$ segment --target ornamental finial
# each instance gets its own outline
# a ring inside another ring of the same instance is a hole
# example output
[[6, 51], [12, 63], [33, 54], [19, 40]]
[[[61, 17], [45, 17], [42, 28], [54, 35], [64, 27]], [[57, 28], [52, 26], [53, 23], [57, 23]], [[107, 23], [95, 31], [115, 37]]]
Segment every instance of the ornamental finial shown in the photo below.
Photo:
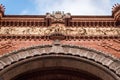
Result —
[[5, 5], [4, 7], [1, 3], [0, 5], [0, 16], [1, 18], [4, 14], [5, 10]]
[[118, 3], [114, 5], [112, 9], [112, 12], [115, 13], [119, 10], [120, 10], [120, 4]]
[[112, 9], [112, 15], [114, 16], [115, 20], [120, 20], [120, 4], [118, 3], [114, 5]]
[[0, 6], [0, 12], [4, 13], [5, 11], [5, 5], [4, 7], [1, 3]]

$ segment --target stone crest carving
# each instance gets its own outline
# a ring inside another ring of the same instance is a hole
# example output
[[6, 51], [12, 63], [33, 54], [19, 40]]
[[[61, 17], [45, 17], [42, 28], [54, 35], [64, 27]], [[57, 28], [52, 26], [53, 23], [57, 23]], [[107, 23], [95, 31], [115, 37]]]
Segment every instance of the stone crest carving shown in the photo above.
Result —
[[52, 22], [57, 22], [58, 21], [63, 22], [64, 18], [70, 18], [71, 16], [71, 14], [69, 13], [64, 14], [64, 12], [58, 11], [54, 12], [52, 14], [48, 13], [46, 14], [46, 18], [50, 18], [54, 21]]

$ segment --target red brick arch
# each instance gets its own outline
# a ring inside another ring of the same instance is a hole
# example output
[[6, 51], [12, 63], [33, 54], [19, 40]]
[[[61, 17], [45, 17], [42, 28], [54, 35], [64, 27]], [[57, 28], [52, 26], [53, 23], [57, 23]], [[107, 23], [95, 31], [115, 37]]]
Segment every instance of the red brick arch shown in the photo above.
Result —
[[102, 79], [103, 80], [120, 80], [120, 60], [104, 53], [91, 49], [86, 48], [78, 46], [66, 45], [55, 43], [57, 44], [49, 45], [43, 45], [32, 47], [29, 48], [16, 51], [13, 52], [3, 56], [0, 59], [0, 69], [1, 69], [0, 73], [0, 77], [4, 80], [11, 80], [15, 77], [26, 72], [40, 68], [46, 67], [55, 67], [59, 66], [64, 67], [68, 67], [81, 70], [87, 72], [91, 73], [91, 74], [96, 76]]

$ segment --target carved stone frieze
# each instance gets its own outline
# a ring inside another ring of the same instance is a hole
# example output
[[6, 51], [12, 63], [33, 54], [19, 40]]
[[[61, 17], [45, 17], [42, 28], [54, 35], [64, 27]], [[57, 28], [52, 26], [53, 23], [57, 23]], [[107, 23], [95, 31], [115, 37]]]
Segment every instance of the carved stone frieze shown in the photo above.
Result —
[[98, 27], [100, 28], [96, 27], [98, 28], [81, 27], [65, 27], [64, 25], [56, 24], [49, 27], [40, 28], [42, 27], [0, 27], [0, 35], [28, 35], [43, 36], [53, 34], [57, 32], [58, 33], [60, 33], [64, 35], [75, 36], [120, 36], [120, 28], [109, 28], [111, 27], [106, 28], [102, 28]]

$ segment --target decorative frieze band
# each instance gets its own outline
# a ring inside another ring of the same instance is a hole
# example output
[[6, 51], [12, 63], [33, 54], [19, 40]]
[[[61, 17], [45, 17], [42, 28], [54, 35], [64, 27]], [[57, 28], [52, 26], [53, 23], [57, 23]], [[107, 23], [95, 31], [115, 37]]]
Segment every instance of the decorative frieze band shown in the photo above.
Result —
[[67, 27], [59, 25], [56, 24], [56, 25], [48, 27], [42, 27], [44, 28], [38, 27], [0, 27], [0, 35], [26, 35], [30, 36], [28, 35], [39, 36], [49, 36], [51, 34], [58, 33], [62, 34], [66, 36], [104, 36], [102, 37], [107, 36], [118, 36], [116, 37], [120, 36], [120, 28], [104, 28], [106, 27], [102, 28], [98, 27], [94, 28], [84, 27], [86, 28], [82, 27]]

